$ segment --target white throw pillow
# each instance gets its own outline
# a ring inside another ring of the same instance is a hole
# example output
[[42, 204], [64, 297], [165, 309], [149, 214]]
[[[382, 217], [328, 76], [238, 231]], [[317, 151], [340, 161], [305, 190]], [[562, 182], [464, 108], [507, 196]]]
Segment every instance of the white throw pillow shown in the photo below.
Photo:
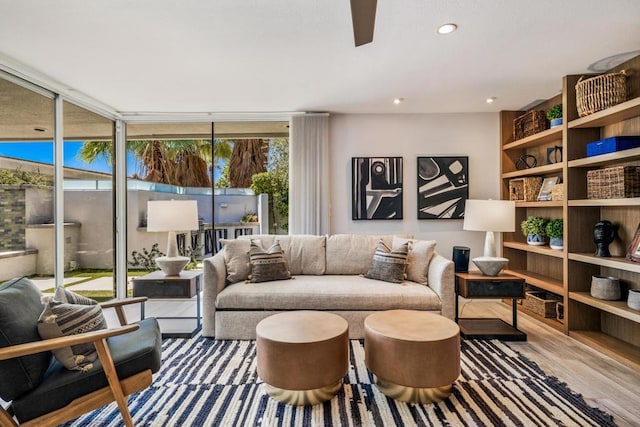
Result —
[[[250, 245], [251, 241], [248, 239], [235, 239], [233, 240], [221, 239], [221, 243], [223, 247], [223, 253], [227, 274], [226, 280], [230, 283], [234, 283], [247, 280], [251, 270], [249, 254]], [[261, 240], [257, 239], [253, 240], [260, 246], [262, 245]]]
[[402, 238], [394, 235], [392, 247], [394, 250], [409, 241], [409, 251], [407, 259], [407, 267], [406, 272], [408, 280], [421, 284], [428, 285], [428, 268], [435, 251], [436, 241], [434, 240], [419, 240]]

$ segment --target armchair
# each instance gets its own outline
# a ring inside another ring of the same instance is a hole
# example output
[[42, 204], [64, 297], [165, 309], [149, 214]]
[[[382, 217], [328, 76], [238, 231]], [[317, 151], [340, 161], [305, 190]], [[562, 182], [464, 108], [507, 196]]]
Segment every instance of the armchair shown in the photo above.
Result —
[[[145, 302], [146, 298], [136, 298], [100, 304], [104, 308], [115, 308], [121, 327], [44, 340], [40, 339], [37, 330], [37, 321], [43, 309], [40, 290], [29, 280], [22, 277], [0, 284], [0, 398], [10, 403], [8, 408], [0, 408], [0, 425], [5, 426], [54, 426], [115, 401], [127, 426], [134, 426], [127, 404], [126, 396], [149, 386], [152, 380], [152, 374], [160, 369], [161, 338], [157, 320], [149, 318], [128, 326], [122, 305]], [[50, 350], [89, 342], [94, 343], [98, 356], [93, 368], [87, 372], [68, 370], [54, 358]]]

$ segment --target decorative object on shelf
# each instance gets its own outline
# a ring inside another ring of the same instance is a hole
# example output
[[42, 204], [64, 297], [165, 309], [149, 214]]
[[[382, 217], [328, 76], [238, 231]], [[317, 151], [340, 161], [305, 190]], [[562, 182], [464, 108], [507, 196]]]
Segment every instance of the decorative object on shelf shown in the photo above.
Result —
[[402, 201], [403, 185], [403, 157], [353, 157], [352, 162], [352, 220], [399, 219], [403, 219], [403, 205]]
[[560, 201], [564, 200], [564, 184], [562, 183], [558, 183], [560, 184], [556, 184], [552, 187], [551, 194], [551, 200], [554, 201]]
[[546, 116], [550, 123], [550, 128], [556, 127], [562, 125], [563, 119], [562, 121], [562, 116], [563, 112], [561, 103], [560, 103], [553, 106], [546, 112]]
[[543, 179], [544, 180], [539, 191], [537, 198], [538, 201], [551, 201], [551, 191], [554, 185], [558, 183], [560, 177], [548, 177]]
[[513, 122], [513, 137], [514, 141], [538, 133], [547, 129], [547, 122], [545, 112], [541, 110], [533, 110], [523, 114], [515, 119]]
[[168, 232], [167, 243], [167, 255], [155, 258], [156, 263], [166, 276], [177, 276], [190, 261], [190, 257], [179, 256], [177, 246], [176, 232], [198, 230], [198, 213], [196, 200], [157, 200], [147, 202], [147, 232]]
[[561, 218], [550, 220], [546, 225], [545, 230], [547, 235], [550, 239], [550, 245], [551, 249], [562, 250], [563, 248], [563, 219]]
[[606, 276], [594, 275], [591, 282], [590, 293], [592, 297], [600, 299], [613, 301], [621, 299], [621, 291], [619, 279], [614, 277]]
[[469, 179], [468, 168], [468, 157], [464, 156], [457, 157], [417, 157], [417, 219], [463, 219], [465, 210], [465, 203], [468, 198]]
[[542, 177], [524, 177], [522, 178], [514, 178], [509, 181], [509, 198], [513, 201], [534, 201], [536, 200], [542, 185]]
[[517, 170], [522, 170], [532, 168], [537, 166], [537, 160], [535, 156], [527, 154], [524, 154], [519, 157], [515, 163], [515, 166]]
[[616, 136], [588, 143], [586, 146], [587, 157], [590, 157], [615, 152], [622, 151], [638, 147], [640, 147], [640, 136]]
[[626, 100], [626, 72], [623, 70], [616, 73], [609, 73], [585, 79], [580, 77], [575, 87], [576, 91], [576, 105], [579, 116], [583, 117], [618, 104]]
[[526, 292], [525, 298], [523, 302], [523, 307], [540, 316], [547, 318], [555, 318], [557, 314], [556, 311], [556, 304], [561, 301], [561, 297], [551, 293], [540, 291], [531, 290]]
[[640, 311], [640, 289], [630, 289], [629, 292], [627, 302], [627, 306], [632, 309]]
[[630, 245], [627, 250], [626, 259], [635, 262], [640, 262], [640, 226], [639, 224]]
[[609, 250], [609, 246], [616, 236], [616, 226], [611, 222], [607, 220], [601, 220], [596, 223], [594, 227], [593, 234], [594, 241], [596, 244], [595, 256], [602, 257], [611, 257], [611, 254]]
[[527, 238], [527, 244], [537, 246], [541, 246], [546, 244], [546, 238], [545, 240], [546, 232], [545, 228], [546, 224], [546, 220], [544, 218], [535, 216], [529, 216], [527, 219], [521, 222], [521, 229], [523, 233]]
[[467, 272], [469, 263], [470, 253], [470, 248], [463, 246], [453, 246], [453, 252], [452, 259], [454, 263], [454, 268], [455, 272]]
[[546, 150], [547, 158], [547, 164], [552, 164], [561, 163], [562, 161], [562, 156], [563, 152], [562, 150], [562, 146], [554, 145], [556, 146], [550, 147], [549, 146]]
[[587, 171], [587, 199], [603, 199], [640, 197], [640, 166], [619, 166], [610, 168], [591, 170]]
[[[486, 231], [483, 255], [481, 262], [477, 263], [472, 260], [484, 275], [497, 275], [501, 269], [505, 266], [508, 260], [497, 256], [494, 232], [511, 232], [515, 231], [515, 203], [511, 201], [499, 200], [477, 200], [471, 199], [467, 201], [463, 226], [463, 230], [476, 231]], [[495, 262], [488, 262], [491, 260]]]

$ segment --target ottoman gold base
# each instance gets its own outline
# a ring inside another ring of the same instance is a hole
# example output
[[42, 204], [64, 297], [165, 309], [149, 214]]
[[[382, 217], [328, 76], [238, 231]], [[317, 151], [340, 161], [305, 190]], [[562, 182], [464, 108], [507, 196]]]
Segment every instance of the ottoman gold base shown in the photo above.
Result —
[[342, 386], [342, 379], [336, 383], [336, 384], [309, 390], [288, 390], [272, 386], [266, 383], [264, 385], [266, 392], [274, 399], [290, 405], [300, 406], [315, 405], [329, 400], [338, 393]]
[[447, 385], [439, 387], [429, 388], [420, 388], [404, 386], [396, 384], [377, 378], [376, 384], [379, 390], [387, 396], [398, 401], [427, 404], [440, 402], [450, 396], [452, 391], [452, 385]]

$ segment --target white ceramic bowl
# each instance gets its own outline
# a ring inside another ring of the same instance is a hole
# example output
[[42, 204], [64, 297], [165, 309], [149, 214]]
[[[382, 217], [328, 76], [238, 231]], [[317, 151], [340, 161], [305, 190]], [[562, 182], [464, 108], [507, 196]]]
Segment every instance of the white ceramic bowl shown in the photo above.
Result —
[[507, 258], [497, 257], [480, 257], [472, 259], [472, 261], [484, 275], [491, 276], [497, 276], [500, 272], [507, 264], [509, 260]]

